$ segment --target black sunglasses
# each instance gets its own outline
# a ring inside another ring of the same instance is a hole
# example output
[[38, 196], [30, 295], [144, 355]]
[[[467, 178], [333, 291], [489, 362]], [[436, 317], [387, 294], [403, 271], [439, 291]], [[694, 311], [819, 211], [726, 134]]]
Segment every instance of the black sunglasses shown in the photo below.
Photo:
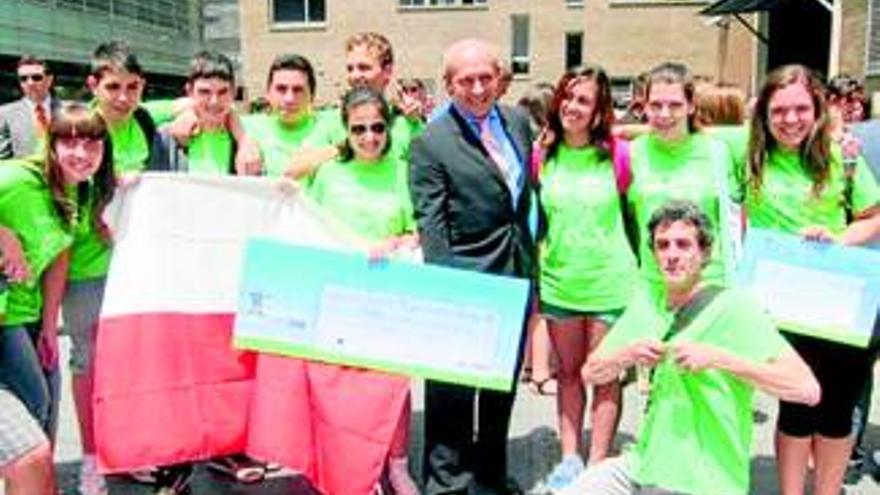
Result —
[[355, 124], [350, 127], [350, 132], [355, 135], [358, 136], [365, 134], [368, 130], [375, 134], [382, 134], [386, 132], [387, 127], [384, 122], [376, 122], [369, 125], [359, 124]]
[[19, 81], [23, 83], [30, 79], [35, 82], [42, 82], [45, 78], [45, 74], [24, 74], [19, 76]]

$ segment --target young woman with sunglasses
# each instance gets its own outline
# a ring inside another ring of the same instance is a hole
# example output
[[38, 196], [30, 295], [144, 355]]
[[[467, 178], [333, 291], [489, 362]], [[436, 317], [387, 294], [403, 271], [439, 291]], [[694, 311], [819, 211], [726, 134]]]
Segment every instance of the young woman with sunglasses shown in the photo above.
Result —
[[[350, 90], [343, 98], [341, 115], [348, 134], [337, 160], [321, 165], [308, 189], [308, 194], [327, 211], [338, 218], [355, 232], [372, 244], [371, 257], [382, 258], [395, 251], [415, 248], [418, 243], [405, 173], [406, 167], [389, 151], [391, 147], [389, 131], [392, 116], [389, 106], [381, 93], [369, 88], [361, 87]], [[410, 405], [408, 397], [399, 414], [398, 425], [390, 449], [387, 470], [388, 479], [396, 495], [416, 495], [418, 491], [408, 472], [407, 452], [409, 436]], [[400, 385], [405, 386], [409, 382], [402, 378], [389, 376], [390, 381], [401, 381]], [[347, 369], [343, 372], [374, 373], [369, 371]]]

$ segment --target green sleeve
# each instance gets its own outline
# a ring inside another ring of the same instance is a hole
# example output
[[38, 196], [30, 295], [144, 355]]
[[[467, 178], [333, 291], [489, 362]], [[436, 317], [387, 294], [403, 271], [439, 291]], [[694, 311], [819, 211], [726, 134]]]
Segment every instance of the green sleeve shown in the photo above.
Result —
[[317, 203], [321, 205], [324, 193], [324, 177], [326, 172], [322, 173], [330, 164], [336, 162], [328, 162], [321, 165], [314, 174], [301, 178], [300, 182], [304, 189], [307, 195]]
[[0, 167], [0, 224], [4, 225], [15, 232], [21, 242], [32, 276], [37, 279], [59, 254], [71, 244], [72, 236], [65, 231], [57, 214], [54, 205], [38, 171], [31, 169], [32, 165], [19, 162], [11, 162]]
[[725, 316], [719, 326], [719, 332], [713, 335], [713, 339], [719, 347], [722, 347], [737, 356], [757, 363], [764, 362], [780, 355], [784, 348], [788, 347], [787, 343], [778, 331], [770, 316], [759, 301], [742, 290], [732, 290], [727, 293]]
[[314, 148], [320, 148], [328, 146], [336, 146], [342, 143], [346, 138], [346, 130], [342, 122], [341, 114], [338, 108], [319, 111], [317, 115], [317, 124], [314, 131], [303, 141], [303, 147]]
[[410, 125], [410, 136], [412, 140], [420, 136], [426, 127], [426, 123], [420, 119], [407, 119]]
[[856, 214], [863, 212], [870, 208], [880, 205], [880, 189], [875, 178], [873, 176], [864, 159], [860, 156], [857, 162], [853, 179], [853, 192], [852, 196], [853, 210]]
[[7, 313], [7, 307], [9, 291], [8, 289], [3, 289], [0, 293], [0, 324], [3, 324], [5, 322]]
[[665, 332], [667, 325], [664, 315], [660, 310], [655, 298], [651, 294], [647, 284], [641, 283], [634, 291], [629, 303], [621, 316], [603, 339], [597, 351], [597, 355], [607, 356], [632, 343], [647, 340], [656, 340]]
[[43, 273], [59, 254], [69, 247], [72, 241], [71, 237], [64, 229], [40, 174], [31, 164], [24, 162], [13, 162], [0, 165], [0, 223], [15, 232], [18, 237], [32, 276], [26, 281], [9, 285], [5, 324], [10, 325], [40, 321], [42, 307], [42, 288], [40, 282]]
[[172, 121], [175, 117], [173, 109], [173, 105], [176, 100], [171, 99], [169, 100], [155, 100], [147, 102], [143, 102], [141, 105], [149, 114], [155, 123], [157, 127]]

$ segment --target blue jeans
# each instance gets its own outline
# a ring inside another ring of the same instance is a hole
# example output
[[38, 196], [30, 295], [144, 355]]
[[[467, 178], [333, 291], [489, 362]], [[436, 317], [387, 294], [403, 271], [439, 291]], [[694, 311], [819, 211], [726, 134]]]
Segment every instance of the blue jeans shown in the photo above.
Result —
[[41, 426], [48, 437], [54, 439], [57, 426], [60, 384], [60, 371], [58, 365], [52, 370], [46, 370], [42, 368], [36, 349], [36, 344], [41, 326], [37, 323], [24, 325], [0, 326], [0, 387], [7, 389], [19, 398]]

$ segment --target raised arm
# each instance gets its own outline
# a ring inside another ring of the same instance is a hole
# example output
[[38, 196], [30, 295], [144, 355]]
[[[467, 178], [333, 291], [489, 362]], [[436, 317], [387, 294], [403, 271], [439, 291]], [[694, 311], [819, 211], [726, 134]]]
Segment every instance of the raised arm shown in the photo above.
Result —
[[762, 391], [786, 401], [800, 403], [812, 406], [818, 403], [821, 397], [821, 391], [818, 382], [810, 369], [798, 354], [789, 347], [783, 348], [779, 355], [764, 362], [754, 362], [737, 356], [714, 346], [690, 342], [682, 342], [672, 346], [673, 357], [680, 366], [691, 371], [698, 371], [709, 368], [723, 370], [751, 383]]

